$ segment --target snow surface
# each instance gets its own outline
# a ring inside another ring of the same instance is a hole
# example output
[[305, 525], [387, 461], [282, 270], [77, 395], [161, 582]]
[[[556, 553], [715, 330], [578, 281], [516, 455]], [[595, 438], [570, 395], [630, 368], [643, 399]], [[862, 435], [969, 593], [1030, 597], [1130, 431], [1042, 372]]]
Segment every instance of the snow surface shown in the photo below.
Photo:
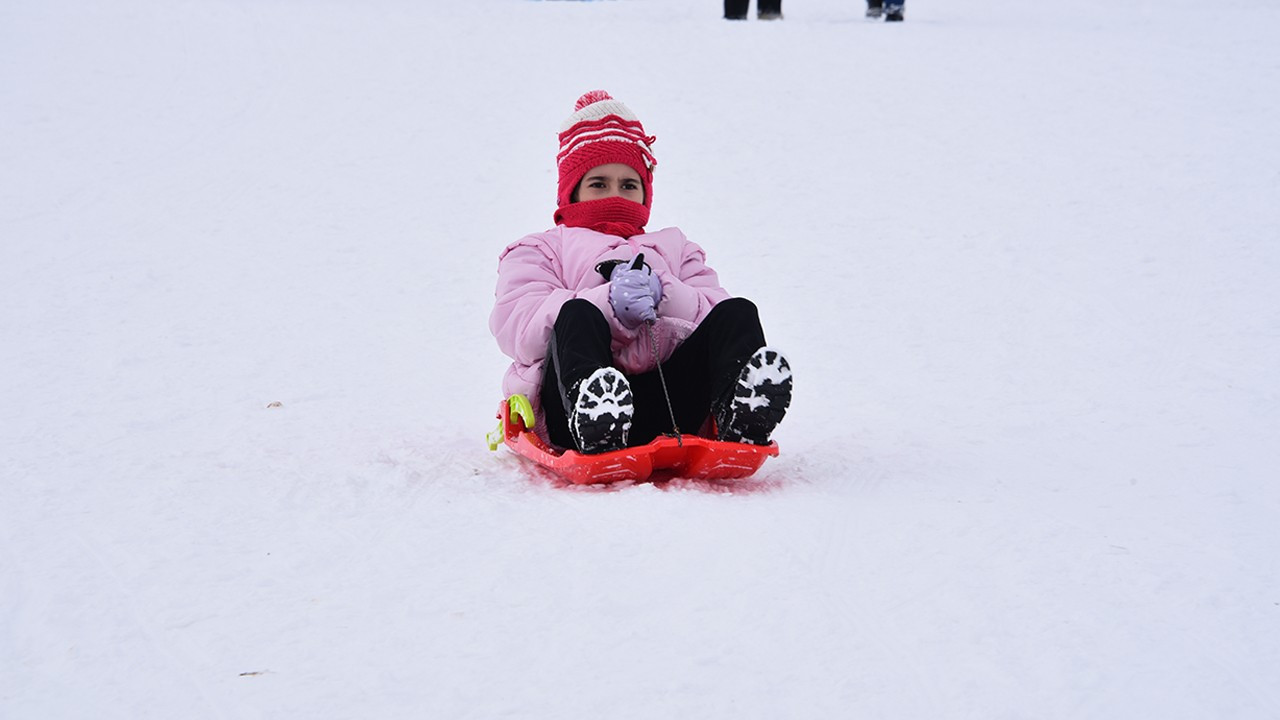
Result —
[[[0, 19], [0, 718], [1273, 718], [1280, 717], [1280, 11], [1276, 2], [911, 0], [903, 25], [868, 24], [854, 0], [788, 0], [784, 23], [724, 23], [715, 0], [592, 1], [4, 0]], [[793, 410], [776, 435], [783, 450], [751, 481], [732, 487], [678, 481], [610, 488], [564, 488], [484, 445], [506, 363], [487, 331], [497, 254], [507, 242], [551, 224], [556, 129], [582, 91], [607, 88], [636, 111], [659, 141], [653, 228], [676, 224], [707, 249], [727, 288], [760, 304], [771, 344], [787, 349], [797, 380]]]

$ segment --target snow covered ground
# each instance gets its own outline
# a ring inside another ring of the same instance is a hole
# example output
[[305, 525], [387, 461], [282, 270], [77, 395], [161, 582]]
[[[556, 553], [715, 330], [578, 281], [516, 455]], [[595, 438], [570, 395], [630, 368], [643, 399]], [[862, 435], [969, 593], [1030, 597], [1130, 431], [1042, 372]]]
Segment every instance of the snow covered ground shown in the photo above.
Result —
[[[1280, 718], [1280, 231], [1280, 6], [1270, 2], [911, 0], [903, 25], [868, 24], [854, 0], [787, 0], [784, 23], [724, 23], [715, 0], [371, 2], [274, 0], [6, 0], [0, 4], [0, 718]], [[735, 489], [678, 481], [601, 489], [563, 488], [484, 445], [506, 363], [486, 330], [498, 251], [508, 242], [551, 223], [556, 128], [581, 92], [603, 87], [631, 106], [658, 138], [653, 228], [676, 224], [705, 248], [728, 288], [759, 303], [771, 343], [789, 350], [798, 385], [778, 457]]]

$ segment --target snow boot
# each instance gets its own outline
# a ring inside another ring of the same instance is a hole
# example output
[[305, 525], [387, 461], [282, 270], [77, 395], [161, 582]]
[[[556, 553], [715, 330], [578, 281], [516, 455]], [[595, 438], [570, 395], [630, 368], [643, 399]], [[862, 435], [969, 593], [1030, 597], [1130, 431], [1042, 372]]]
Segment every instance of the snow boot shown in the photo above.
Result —
[[900, 22], [904, 20], [904, 6], [900, 4], [887, 4], [884, 9], [886, 22]]
[[781, 8], [782, 0], [757, 0], [757, 19], [765, 21], [782, 20], [783, 16]]
[[866, 15], [867, 18], [879, 20], [882, 17], [884, 12], [883, 7], [883, 0], [868, 0]]
[[778, 351], [766, 346], [756, 351], [743, 367], [727, 396], [718, 403], [714, 411], [719, 440], [764, 445], [769, 444], [771, 434], [783, 418], [790, 403], [792, 392], [792, 373], [788, 362]]
[[570, 431], [578, 450], [585, 454], [595, 454], [620, 449], [626, 446], [631, 425], [634, 407], [633, 395], [628, 381], [622, 373], [610, 366], [595, 371], [576, 385], [571, 396], [573, 401], [569, 419]]

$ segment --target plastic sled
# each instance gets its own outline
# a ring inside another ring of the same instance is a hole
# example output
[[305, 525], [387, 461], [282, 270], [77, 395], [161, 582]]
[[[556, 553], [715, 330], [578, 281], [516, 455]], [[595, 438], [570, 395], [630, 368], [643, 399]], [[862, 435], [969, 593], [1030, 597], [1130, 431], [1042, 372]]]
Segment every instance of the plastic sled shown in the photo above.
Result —
[[498, 407], [499, 426], [486, 437], [491, 452], [503, 444], [513, 451], [574, 484], [594, 484], [644, 480], [654, 477], [720, 480], [744, 478], [756, 472], [767, 458], [779, 455], [779, 448], [775, 441], [766, 446], [712, 440], [695, 435], [662, 436], [645, 445], [597, 454], [584, 454], [571, 450], [561, 450], [551, 447], [532, 431], [536, 420], [530, 403], [524, 395], [513, 395]]

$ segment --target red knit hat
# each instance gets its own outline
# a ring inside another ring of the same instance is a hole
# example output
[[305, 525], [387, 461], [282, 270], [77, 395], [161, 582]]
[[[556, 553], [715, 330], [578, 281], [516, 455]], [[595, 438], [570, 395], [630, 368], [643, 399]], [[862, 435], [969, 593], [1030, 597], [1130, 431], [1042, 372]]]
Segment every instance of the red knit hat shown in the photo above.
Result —
[[592, 168], [611, 163], [621, 163], [629, 166], [638, 173], [644, 184], [644, 207], [651, 207], [653, 170], [657, 164], [650, 147], [656, 138], [646, 135], [642, 124], [626, 105], [614, 99], [605, 91], [595, 90], [582, 95], [576, 102], [575, 112], [562, 123], [559, 135], [560, 150], [557, 159], [559, 175], [558, 194], [558, 207], [562, 208], [572, 202], [572, 194], [583, 177]]

